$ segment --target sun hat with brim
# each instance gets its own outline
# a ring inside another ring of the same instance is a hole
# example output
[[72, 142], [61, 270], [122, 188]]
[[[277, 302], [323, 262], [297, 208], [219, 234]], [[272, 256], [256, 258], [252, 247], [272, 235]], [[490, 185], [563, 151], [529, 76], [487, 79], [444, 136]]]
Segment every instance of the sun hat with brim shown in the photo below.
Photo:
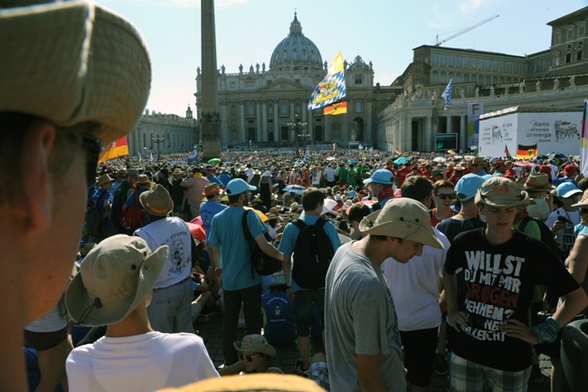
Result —
[[247, 191], [254, 191], [258, 188], [250, 185], [242, 179], [238, 178], [237, 179], [233, 179], [229, 181], [226, 187], [226, 191], [229, 196], [234, 195], [240, 194]]
[[408, 198], [400, 198], [388, 201], [385, 205], [383, 209], [374, 212], [363, 218], [359, 225], [359, 229], [363, 235], [374, 235], [389, 236], [399, 238], [403, 240], [411, 240], [418, 243], [441, 249], [444, 247], [434, 233], [430, 224], [430, 215], [428, 209], [421, 203], [415, 200]]
[[337, 215], [339, 213], [333, 209], [338, 205], [337, 201], [329, 198], [328, 198], [324, 200], [323, 208], [321, 212], [321, 215], [329, 213]]
[[475, 197], [476, 193], [480, 188], [485, 181], [485, 179], [477, 174], [470, 173], [461, 177], [456, 184], [454, 190], [456, 196], [460, 201], [464, 202], [469, 200]]
[[146, 185], [150, 184], [150, 182], [149, 177], [145, 174], [139, 174], [136, 183], [139, 185]]
[[174, 204], [167, 189], [160, 184], [156, 184], [156, 186], [152, 189], [141, 193], [139, 198], [141, 204], [147, 213], [156, 216], [166, 216], [173, 210]]
[[137, 236], [129, 236], [121, 234], [106, 238], [90, 251], [81, 264], [80, 270], [70, 283], [65, 292], [65, 303], [71, 318], [79, 324], [89, 326], [100, 326], [112, 324], [119, 322], [132, 312], [144, 299], [151, 289], [167, 259], [168, 253], [167, 245], [160, 246], [152, 253], [146, 241]]
[[575, 184], [569, 181], [567, 181], [558, 185], [556, 189], [556, 193], [557, 197], [566, 199], [577, 194], [581, 194], [582, 192]]
[[585, 190], [580, 201], [580, 202], [570, 205], [573, 207], [584, 208], [588, 208], [588, 189], [586, 190]]
[[382, 184], [386, 185], [390, 185], [393, 184], [394, 177], [393, 175], [389, 170], [385, 169], [378, 169], [368, 178], [362, 181], [366, 185], [373, 182]]
[[482, 183], [483, 184], [476, 194], [475, 199], [475, 204], [481, 204], [492, 207], [502, 207], [506, 208], [510, 207], [525, 206], [529, 205], [530, 201], [528, 193], [519, 185], [507, 178], [501, 177], [494, 177]]
[[210, 196], [218, 194], [221, 192], [220, 188], [218, 184], [213, 182], [206, 185], [203, 194], [205, 196]]
[[541, 191], [548, 192], [555, 188], [549, 181], [549, 177], [547, 174], [540, 172], [536, 173], [531, 173], [527, 178], [524, 184], [524, 188], [528, 191]]
[[250, 352], [261, 353], [274, 357], [277, 353], [274, 347], [268, 343], [267, 339], [264, 336], [256, 334], [249, 335], [245, 335], [241, 341], [235, 341], [233, 344], [236, 350], [243, 353]]
[[108, 174], [104, 174], [99, 177], [97, 182], [99, 187], [105, 184], [114, 182], [114, 181]]
[[175, 168], [172, 173], [173, 176], [179, 176], [184, 174], [184, 171], [180, 170], [182, 169], [176, 168]]
[[0, 112], [22, 112], [44, 118], [59, 126], [70, 126], [89, 121], [98, 123], [98, 127], [93, 134], [101, 140], [102, 145], [107, 145], [132, 131], [141, 117], [149, 94], [151, 79], [151, 67], [147, 48], [140, 34], [130, 22], [113, 12], [97, 5], [92, 1], [44, 1], [34, 0], [16, 1], [0, 0], [0, 92]]

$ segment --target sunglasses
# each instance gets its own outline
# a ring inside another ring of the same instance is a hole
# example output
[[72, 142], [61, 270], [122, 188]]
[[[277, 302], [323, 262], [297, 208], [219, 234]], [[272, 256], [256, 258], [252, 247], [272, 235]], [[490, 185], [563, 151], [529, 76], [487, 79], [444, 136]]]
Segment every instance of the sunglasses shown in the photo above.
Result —
[[456, 196], [453, 194], [434, 194], [442, 200], [450, 199], [451, 200], [455, 199]]
[[84, 132], [82, 142], [83, 147], [87, 149], [86, 171], [87, 181], [87, 185], [89, 186], [93, 185], [96, 181], [96, 176], [98, 164], [99, 155], [101, 151], [101, 144], [100, 140]]
[[248, 362], [252, 362], [254, 359], [255, 358], [261, 355], [262, 354], [246, 355], [239, 353], [239, 357], [242, 361], [244, 359], [248, 361]]

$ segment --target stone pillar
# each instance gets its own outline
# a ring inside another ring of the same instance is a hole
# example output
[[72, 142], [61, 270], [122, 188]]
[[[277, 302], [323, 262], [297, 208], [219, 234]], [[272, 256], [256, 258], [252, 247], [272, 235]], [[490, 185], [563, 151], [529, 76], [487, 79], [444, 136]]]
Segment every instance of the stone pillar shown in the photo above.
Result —
[[221, 148], [220, 141], [220, 117], [218, 99], [216, 52], [215, 31], [214, 0], [202, 0], [201, 5], [201, 47], [202, 69], [202, 95], [200, 113], [199, 118], [201, 122], [201, 139], [203, 150], [203, 161], [220, 155]]

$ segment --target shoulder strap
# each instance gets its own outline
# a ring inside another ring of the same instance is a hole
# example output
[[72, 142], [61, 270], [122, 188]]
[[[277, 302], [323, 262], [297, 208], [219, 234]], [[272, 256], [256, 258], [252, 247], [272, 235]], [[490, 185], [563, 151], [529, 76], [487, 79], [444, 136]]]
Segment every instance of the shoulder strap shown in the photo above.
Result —
[[302, 230], [307, 226], [305, 222], [300, 219], [296, 219], [293, 223], [300, 231]]
[[520, 222], [519, 227], [519, 231], [524, 232], [525, 229], [528, 223], [532, 218], [527, 216]]
[[319, 217], [319, 219], [317, 221], [315, 225], [317, 226], [317, 227], [322, 229], [326, 223], [326, 219], [325, 219], [321, 217]]
[[248, 242], [251, 242], [252, 237], [249, 229], [247, 221], [247, 217], [249, 212], [249, 210], [245, 210], [243, 215], [242, 216], [242, 226], [243, 232], [245, 237]]

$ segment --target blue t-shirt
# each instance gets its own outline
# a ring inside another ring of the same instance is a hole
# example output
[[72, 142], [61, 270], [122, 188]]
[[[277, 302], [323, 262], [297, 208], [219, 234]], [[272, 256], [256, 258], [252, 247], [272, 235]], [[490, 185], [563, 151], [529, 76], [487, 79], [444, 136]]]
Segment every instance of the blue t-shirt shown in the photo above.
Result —
[[[223, 290], [231, 291], [245, 289], [261, 283], [261, 277], [257, 272], [253, 272], [253, 278], [250, 257], [250, 250], [241, 225], [242, 217], [245, 212], [244, 207], [231, 207], [224, 210], [213, 217], [210, 234], [207, 238], [207, 243], [214, 247], [219, 248], [222, 260], [223, 276], [222, 274]], [[255, 212], [251, 211], [248, 215], [247, 220], [248, 226], [251, 234], [254, 238], [261, 233], [267, 230], [267, 226], [263, 223]]]
[[[279, 250], [288, 256], [292, 256], [297, 239], [300, 231], [293, 223], [289, 223], [285, 228], [283, 232], [279, 247]], [[340, 245], [340, 241], [335, 227], [331, 222], [326, 222], [323, 228], [331, 241], [334, 251], [336, 252]], [[314, 225], [319, 218], [319, 216], [307, 215], [299, 217], [306, 225]], [[291, 291], [296, 292], [303, 289], [297, 285], [293, 278], [291, 280]]]
[[279, 290], [262, 295], [262, 306], [265, 315], [264, 324], [264, 335], [270, 344], [277, 346], [283, 346], [291, 344], [295, 341], [297, 336], [296, 331], [295, 313], [294, 302], [290, 300], [286, 292]]
[[202, 203], [200, 209], [200, 214], [202, 221], [203, 226], [205, 230], [207, 236], [209, 236], [213, 217], [217, 214], [226, 209], [227, 207], [226, 205], [216, 202], [211, 201], [207, 201]]

